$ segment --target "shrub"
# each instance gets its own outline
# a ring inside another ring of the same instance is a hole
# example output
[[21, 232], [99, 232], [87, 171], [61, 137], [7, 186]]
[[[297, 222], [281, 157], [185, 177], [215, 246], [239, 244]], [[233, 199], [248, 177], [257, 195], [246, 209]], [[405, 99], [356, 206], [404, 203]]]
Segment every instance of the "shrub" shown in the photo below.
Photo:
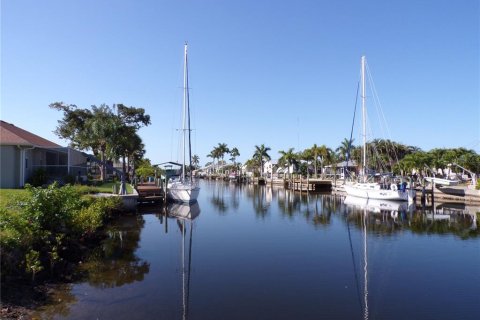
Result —
[[75, 185], [74, 187], [77, 192], [83, 195], [90, 194], [98, 193], [99, 191], [99, 189], [98, 188], [94, 186], [82, 185]]
[[70, 184], [72, 185], [76, 183], [77, 181], [76, 182], [76, 177], [73, 175], [70, 174], [65, 176], [64, 175], [63, 180], [65, 184]]
[[38, 168], [33, 172], [31, 177], [30, 180], [32, 185], [37, 187], [46, 184], [48, 180], [48, 178], [46, 170], [43, 168]]
[[118, 197], [102, 198], [85, 197], [75, 187], [68, 185], [60, 187], [55, 183], [46, 188], [38, 188], [30, 186], [25, 186], [28, 194], [15, 204], [1, 207], [0, 210], [1, 276], [31, 274], [33, 281], [37, 274], [48, 267], [52, 273], [56, 263], [63, 260], [62, 254], [64, 250], [64, 244], [70, 244], [78, 242], [83, 235], [92, 233], [102, 226], [105, 221], [111, 217], [113, 212], [120, 207], [121, 201]]

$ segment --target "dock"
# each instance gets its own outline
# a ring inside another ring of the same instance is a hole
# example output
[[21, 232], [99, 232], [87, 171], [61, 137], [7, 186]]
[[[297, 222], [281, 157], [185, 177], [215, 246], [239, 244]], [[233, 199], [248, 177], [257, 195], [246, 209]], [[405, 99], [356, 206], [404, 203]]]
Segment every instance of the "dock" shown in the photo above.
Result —
[[311, 178], [303, 179], [293, 179], [287, 180], [286, 186], [289, 189], [297, 191], [315, 192], [326, 191], [331, 191], [332, 187], [332, 181], [324, 179], [309, 179]]
[[150, 203], [163, 202], [165, 199], [165, 195], [164, 191], [162, 187], [158, 186], [153, 182], [149, 182], [145, 183], [142, 183], [137, 185], [136, 189], [138, 193], [138, 203]]

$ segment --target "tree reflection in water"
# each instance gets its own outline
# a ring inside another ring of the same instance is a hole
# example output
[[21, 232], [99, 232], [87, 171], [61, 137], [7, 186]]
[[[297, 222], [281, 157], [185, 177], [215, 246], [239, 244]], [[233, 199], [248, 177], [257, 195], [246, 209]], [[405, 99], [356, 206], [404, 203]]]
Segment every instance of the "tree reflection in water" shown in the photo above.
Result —
[[463, 239], [478, 237], [480, 234], [478, 226], [477, 214], [475, 208], [469, 208], [463, 204], [441, 203], [434, 207], [422, 208], [418, 208], [413, 204], [409, 204], [402, 202], [362, 200], [365, 203], [349, 203], [349, 196], [345, 200], [344, 208], [348, 221], [353, 223], [356, 227], [360, 228], [362, 224], [362, 215], [365, 209], [367, 213], [367, 231], [379, 235], [391, 235], [404, 230], [409, 230], [414, 233], [421, 234], [454, 234]]
[[271, 201], [272, 197], [271, 192], [267, 199], [268, 191], [272, 192], [267, 186], [252, 185], [251, 195], [253, 195], [252, 200], [253, 208], [256, 215], [260, 218], [264, 218], [268, 214]]
[[149, 273], [150, 264], [138, 258], [135, 253], [138, 248], [141, 230], [145, 222], [142, 216], [129, 216], [121, 219], [112, 224], [107, 231], [108, 238], [102, 242], [102, 246], [95, 249], [84, 264], [82, 264], [81, 270], [87, 273], [87, 282], [94, 287], [107, 288], [117, 287], [137, 281], [142, 281], [145, 275]]
[[[142, 216], [132, 216], [123, 216], [114, 222], [106, 229], [107, 238], [102, 241], [101, 245], [94, 249], [84, 262], [79, 266], [78, 275], [80, 281], [84, 281], [97, 288], [109, 288], [116, 287], [143, 280], [145, 275], [149, 273], [150, 264], [138, 258], [135, 253], [139, 246], [140, 234], [142, 228], [145, 222]], [[63, 285], [53, 289], [46, 305], [38, 308], [32, 316], [35, 319], [49, 319], [60, 316], [68, 318], [71, 306], [77, 303], [77, 298], [71, 293], [72, 285]]]
[[[301, 192], [273, 186], [246, 185], [243, 191], [247, 199], [251, 200], [256, 217], [263, 218], [271, 211], [271, 206], [274, 200], [278, 207], [280, 214], [291, 219], [298, 217], [304, 218], [307, 223], [312, 224], [315, 228], [329, 226], [333, 215], [345, 215], [347, 220], [342, 221], [351, 223], [358, 228], [363, 228], [362, 220], [367, 219], [367, 231], [379, 235], [387, 235], [406, 230], [410, 230], [415, 233], [455, 234], [463, 239], [480, 236], [479, 224], [477, 217], [480, 208], [472, 207], [456, 203], [439, 203], [433, 208], [420, 208], [405, 202], [401, 202], [360, 199], [355, 203], [349, 203], [349, 198], [328, 193]], [[366, 217], [362, 217], [365, 211], [367, 213]]]
[[225, 199], [225, 192], [228, 185], [228, 184], [221, 182], [212, 181], [211, 184], [213, 190], [212, 195], [210, 199], [210, 201], [214, 208], [216, 208], [221, 215], [226, 214], [229, 208]]

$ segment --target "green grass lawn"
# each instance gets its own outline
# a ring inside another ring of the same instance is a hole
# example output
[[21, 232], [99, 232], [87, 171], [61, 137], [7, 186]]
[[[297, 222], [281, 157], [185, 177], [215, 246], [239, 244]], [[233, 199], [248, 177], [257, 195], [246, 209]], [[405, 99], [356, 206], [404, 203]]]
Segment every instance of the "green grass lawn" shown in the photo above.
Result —
[[5, 207], [8, 203], [14, 199], [17, 199], [27, 194], [25, 190], [23, 189], [0, 189], [0, 207]]
[[[99, 192], [106, 193], [112, 193], [113, 191], [113, 186], [116, 185], [116, 186], [117, 193], [120, 187], [120, 183], [118, 182], [108, 182], [96, 187], [99, 191]], [[133, 189], [131, 185], [129, 184], [127, 184], [127, 192], [128, 194], [132, 194], [133, 193]]]
[[[0, 189], [0, 207], [4, 207], [12, 200], [27, 194], [27, 191], [24, 189]], [[117, 187], [116, 189], [118, 193], [118, 191], [120, 186], [120, 182], [108, 182], [96, 187], [89, 187], [93, 190], [104, 193], [112, 193], [114, 183]], [[127, 194], [133, 194], [133, 189], [131, 185], [127, 183]], [[84, 186], [80, 187], [81, 188]]]

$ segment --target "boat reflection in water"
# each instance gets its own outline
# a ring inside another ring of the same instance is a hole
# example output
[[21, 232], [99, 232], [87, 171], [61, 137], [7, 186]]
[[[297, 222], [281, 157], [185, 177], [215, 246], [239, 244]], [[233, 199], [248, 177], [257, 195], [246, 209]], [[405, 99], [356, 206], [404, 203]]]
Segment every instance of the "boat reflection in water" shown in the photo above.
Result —
[[433, 209], [426, 213], [426, 219], [433, 221], [445, 221], [449, 223], [468, 223], [470, 220], [470, 230], [477, 230], [477, 217], [476, 212], [480, 212], [480, 207], [476, 206], [468, 206], [463, 203], [441, 203]]
[[[361, 216], [360, 225], [362, 232], [362, 249], [363, 288], [363, 298], [361, 303], [363, 319], [369, 319], [369, 289], [368, 284], [369, 280], [368, 269], [368, 252], [367, 229], [369, 213], [376, 215], [378, 214], [390, 216], [395, 221], [400, 213], [404, 215], [408, 210], [412, 211], [416, 208], [414, 204], [408, 204], [405, 202], [386, 200], [361, 198], [352, 196], [347, 196], [344, 201], [344, 204], [350, 207], [357, 209]], [[354, 264], [354, 271], [356, 274], [355, 260], [353, 250], [353, 245], [350, 233], [349, 221], [347, 218], [347, 223], [350, 245], [352, 252], [352, 261]], [[357, 290], [359, 289], [359, 285], [357, 282]], [[357, 276], [354, 277], [359, 281], [358, 280]]]
[[[193, 203], [172, 203], [167, 206], [167, 214], [169, 217], [176, 218], [178, 226], [182, 235], [181, 248], [181, 261], [182, 301], [182, 319], [188, 319], [189, 305], [189, 298], [191, 274], [192, 256], [193, 229], [194, 219], [198, 217], [200, 213], [200, 208], [198, 202]], [[188, 244], [186, 241], [187, 233], [189, 234]]]
[[169, 217], [177, 218], [180, 219], [193, 220], [200, 215], [200, 208], [198, 202], [190, 203], [179, 203], [173, 202], [175, 203], [170, 203], [167, 208], [167, 213]]
[[351, 196], [347, 196], [343, 202], [347, 205], [352, 206], [369, 211], [369, 212], [380, 213], [387, 211], [391, 212], [393, 214], [397, 213], [401, 211], [414, 210], [415, 208], [415, 204], [409, 204], [405, 202], [387, 200], [371, 199], [362, 198]]

